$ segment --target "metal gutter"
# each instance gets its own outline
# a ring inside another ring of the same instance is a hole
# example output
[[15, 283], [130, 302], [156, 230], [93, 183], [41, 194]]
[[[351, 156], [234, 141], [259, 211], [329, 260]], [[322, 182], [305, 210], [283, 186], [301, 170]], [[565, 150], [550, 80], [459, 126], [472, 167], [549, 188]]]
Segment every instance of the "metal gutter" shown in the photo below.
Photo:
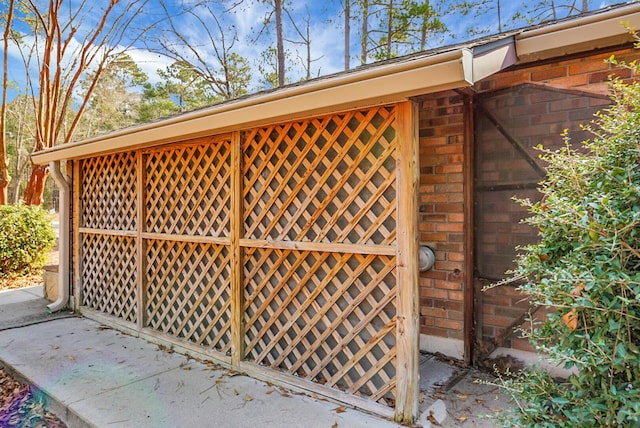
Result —
[[48, 311], [52, 313], [63, 309], [67, 306], [69, 299], [69, 216], [70, 194], [70, 186], [66, 178], [62, 173], [60, 169], [60, 161], [54, 161], [50, 163], [50, 169], [51, 175], [59, 189], [60, 206], [59, 211], [59, 257], [58, 280], [58, 297], [56, 301], [47, 306]]

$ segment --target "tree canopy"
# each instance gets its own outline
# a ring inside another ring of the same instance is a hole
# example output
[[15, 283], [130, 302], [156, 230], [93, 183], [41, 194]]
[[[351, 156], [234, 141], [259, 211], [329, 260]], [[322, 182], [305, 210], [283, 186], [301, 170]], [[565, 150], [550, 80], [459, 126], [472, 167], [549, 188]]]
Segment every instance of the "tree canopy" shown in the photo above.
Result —
[[280, 0], [202, 0], [191, 2], [172, 0], [110, 0], [106, 2], [58, 0], [9, 0], [0, 4], [0, 21], [4, 24], [2, 98], [0, 114], [0, 204], [7, 201], [7, 189], [12, 188], [12, 199], [37, 204], [41, 202], [47, 168], [25, 163], [24, 150], [38, 150], [242, 96], [255, 91], [272, 88], [349, 68], [352, 59], [362, 64], [391, 58], [498, 31], [581, 13], [604, 5], [593, 0], [539, 0], [522, 4], [497, 0], [334, 0], [323, 2]]

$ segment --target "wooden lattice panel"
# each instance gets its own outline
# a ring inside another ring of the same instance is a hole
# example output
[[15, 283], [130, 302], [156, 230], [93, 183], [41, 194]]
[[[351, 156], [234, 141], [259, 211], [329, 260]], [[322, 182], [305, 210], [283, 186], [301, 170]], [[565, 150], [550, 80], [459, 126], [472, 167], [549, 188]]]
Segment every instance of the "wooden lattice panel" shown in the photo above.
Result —
[[124, 152], [82, 160], [81, 168], [82, 180], [81, 202], [82, 212], [81, 219], [83, 227], [98, 229], [123, 230], [136, 230], [136, 159], [135, 152]]
[[301, 251], [248, 249], [245, 260], [245, 299], [246, 359], [352, 393], [383, 402], [394, 397], [396, 349], [395, 344], [396, 313], [395, 308], [395, 257]]
[[150, 240], [147, 245], [148, 301], [147, 305], [148, 327], [187, 340], [206, 347], [212, 347], [224, 353], [230, 350], [230, 282], [229, 250], [227, 246], [181, 242]]
[[244, 156], [244, 200], [245, 238], [257, 239], [386, 245], [395, 243], [396, 210], [395, 167], [396, 132], [393, 126], [396, 114], [394, 107], [380, 107], [364, 111], [359, 111], [254, 129], [246, 133], [243, 150]]
[[207, 143], [202, 142], [152, 151], [145, 157], [145, 182], [146, 226], [148, 232], [187, 235], [229, 237], [230, 197], [230, 140], [223, 140]]
[[82, 239], [82, 287], [83, 305], [110, 315], [129, 321], [135, 322], [137, 313], [136, 300], [136, 249], [135, 240], [129, 237], [93, 234], [83, 234]]

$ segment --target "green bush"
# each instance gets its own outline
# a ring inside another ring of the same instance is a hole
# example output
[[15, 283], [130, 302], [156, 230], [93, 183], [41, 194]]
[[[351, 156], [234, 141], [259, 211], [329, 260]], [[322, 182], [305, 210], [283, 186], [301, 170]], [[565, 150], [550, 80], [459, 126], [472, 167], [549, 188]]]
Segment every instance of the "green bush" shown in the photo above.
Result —
[[[501, 383], [512, 395], [517, 405], [514, 412], [504, 417], [505, 426], [578, 427], [640, 426], [640, 84], [614, 81], [612, 85], [613, 105], [598, 116], [589, 129], [593, 135], [592, 140], [584, 142], [581, 150], [574, 150], [568, 140], [565, 148], [556, 152], [544, 151], [542, 157], [548, 162], [547, 177], [541, 185], [542, 202], [519, 201], [530, 209], [531, 216], [526, 222], [539, 229], [540, 242], [526, 247], [517, 262], [512, 278], [524, 281], [520, 290], [531, 298], [532, 304], [553, 309], [540, 323], [531, 323], [526, 333], [532, 343], [552, 361], [575, 371], [566, 380], [556, 381], [542, 369], [525, 371]], [[637, 73], [637, 64], [628, 64]]]
[[46, 260], [47, 253], [51, 250], [55, 239], [55, 235], [49, 214], [41, 208], [36, 206], [10, 205], [0, 206], [0, 276], [20, 275], [29, 273], [41, 268]]

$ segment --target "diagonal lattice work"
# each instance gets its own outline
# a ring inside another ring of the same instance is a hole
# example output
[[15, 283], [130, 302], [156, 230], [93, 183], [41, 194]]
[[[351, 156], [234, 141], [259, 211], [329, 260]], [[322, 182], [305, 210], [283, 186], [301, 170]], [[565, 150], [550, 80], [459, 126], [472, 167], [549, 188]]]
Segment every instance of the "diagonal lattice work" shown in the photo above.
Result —
[[145, 158], [145, 182], [146, 226], [148, 232], [184, 235], [229, 237], [230, 197], [230, 139], [213, 142], [201, 142], [164, 149], [150, 151]]
[[127, 321], [135, 322], [137, 314], [136, 297], [136, 249], [135, 240], [129, 237], [94, 234], [82, 234], [82, 263], [84, 267], [82, 274], [82, 305]]
[[124, 152], [82, 160], [81, 172], [82, 176], [81, 211], [82, 226], [88, 228], [118, 230], [136, 230], [136, 192], [136, 157], [135, 152]]
[[250, 249], [245, 256], [245, 325], [246, 359], [332, 387], [388, 404], [394, 400], [396, 352], [395, 341], [396, 312], [395, 305], [395, 257], [321, 252]]
[[[250, 129], [223, 136], [206, 138], [83, 160], [79, 176], [82, 181], [81, 211], [82, 305], [132, 322], [147, 329], [215, 351], [241, 365], [250, 362], [391, 406], [396, 398], [398, 292], [396, 258], [397, 187], [396, 164], [398, 155], [397, 106], [383, 106]], [[107, 205], [118, 198], [116, 209]], [[136, 308], [137, 298], [145, 307]], [[239, 289], [241, 296], [231, 294]]]
[[394, 123], [396, 114], [394, 107], [380, 107], [362, 111], [356, 111], [256, 129], [247, 132], [244, 143], [244, 168], [245, 238], [256, 239], [387, 245], [395, 243], [395, 137]]
[[148, 327], [227, 354], [230, 349], [230, 283], [229, 248], [220, 245], [154, 240], [150, 240], [147, 245], [147, 256], [148, 298], [147, 307]]

